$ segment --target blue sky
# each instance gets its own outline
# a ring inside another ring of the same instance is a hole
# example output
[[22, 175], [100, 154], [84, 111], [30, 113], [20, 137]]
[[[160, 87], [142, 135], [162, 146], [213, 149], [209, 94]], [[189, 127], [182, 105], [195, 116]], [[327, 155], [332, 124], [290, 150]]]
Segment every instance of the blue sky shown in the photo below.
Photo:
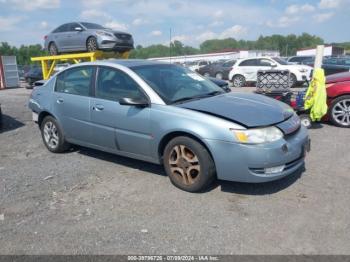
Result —
[[245, 39], [254, 40], [260, 35], [283, 34], [308, 32], [322, 37], [327, 42], [335, 42], [350, 41], [350, 21], [349, 17], [350, 5], [350, 0], [312, 0], [306, 1], [294, 0], [166, 0], [0, 0], [0, 42], [6, 41], [14, 45], [43, 43], [43, 36], [62, 23], [73, 21], [86, 21], [95, 22], [119, 30], [130, 32], [134, 35], [135, 42], [144, 46], [155, 43], [165, 44], [169, 42], [169, 28], [172, 28], [173, 40], [177, 39], [188, 45], [197, 46], [203, 41], [208, 39], [233, 37], [237, 39]]

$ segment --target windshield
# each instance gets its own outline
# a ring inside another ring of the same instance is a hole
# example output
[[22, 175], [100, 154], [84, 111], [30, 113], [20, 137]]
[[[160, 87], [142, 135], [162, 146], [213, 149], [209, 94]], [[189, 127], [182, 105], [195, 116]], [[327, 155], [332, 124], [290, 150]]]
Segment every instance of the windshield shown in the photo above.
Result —
[[271, 59], [275, 60], [277, 63], [278, 63], [282, 65], [289, 65], [291, 64], [286, 61], [280, 58], [276, 57], [275, 57]]
[[90, 29], [104, 29], [106, 28], [102, 26], [94, 23], [88, 23], [84, 22], [82, 23], [81, 23], [85, 28]]
[[163, 99], [166, 104], [170, 104], [182, 102], [195, 99], [198, 99], [218, 94], [225, 93], [223, 89], [190, 70], [181, 66], [168, 64], [155, 65], [139, 66], [130, 68], [148, 83], [151, 88]]

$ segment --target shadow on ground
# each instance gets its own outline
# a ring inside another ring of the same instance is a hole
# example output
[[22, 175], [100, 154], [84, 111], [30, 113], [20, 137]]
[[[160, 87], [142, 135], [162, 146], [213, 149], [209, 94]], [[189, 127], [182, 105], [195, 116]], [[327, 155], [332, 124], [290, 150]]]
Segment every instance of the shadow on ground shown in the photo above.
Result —
[[[211, 191], [220, 186], [221, 191], [231, 193], [247, 195], [264, 195], [276, 193], [290, 186], [299, 179], [306, 170], [304, 165], [301, 168], [294, 173], [282, 179], [275, 181], [264, 183], [258, 183], [254, 184], [233, 182], [223, 181], [216, 181], [210, 186], [206, 189], [199, 193], [206, 193]], [[142, 161], [120, 156], [92, 149], [81, 147], [76, 147], [75, 151], [86, 156], [102, 160], [111, 162], [119, 165], [123, 165], [130, 168], [136, 169], [165, 177], [166, 174], [162, 166]]]
[[12, 117], [5, 114], [2, 114], [2, 119], [0, 125], [0, 134], [3, 133], [14, 130], [23, 126], [25, 125], [21, 122]]
[[278, 180], [272, 182], [249, 184], [251, 183], [242, 183], [223, 181], [218, 181], [217, 184], [221, 186], [221, 191], [226, 192], [247, 195], [262, 195], [273, 194], [283, 190], [290, 186], [298, 180], [306, 170], [304, 164], [299, 170], [288, 176]]
[[150, 163], [139, 160], [134, 159], [117, 155], [88, 148], [75, 146], [75, 149], [72, 149], [83, 155], [114, 163], [116, 164], [125, 166], [134, 169], [140, 170], [146, 172], [152, 173], [157, 175], [166, 176], [165, 171], [164, 171], [162, 166], [160, 165]]
[[323, 128], [323, 124], [325, 123], [317, 122], [313, 122], [315, 123], [312, 123], [311, 127], [308, 129], [319, 129]]

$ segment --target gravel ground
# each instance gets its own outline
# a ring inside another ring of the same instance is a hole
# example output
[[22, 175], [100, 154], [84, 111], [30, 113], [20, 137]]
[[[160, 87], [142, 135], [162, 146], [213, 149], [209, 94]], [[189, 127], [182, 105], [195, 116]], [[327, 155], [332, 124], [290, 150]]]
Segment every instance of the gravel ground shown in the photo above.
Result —
[[31, 113], [26, 106], [30, 90], [20, 89], [0, 90], [0, 101], [4, 115], [4, 125], [0, 135], [0, 254], [350, 254], [350, 152], [349, 148], [350, 130], [324, 124], [310, 131], [312, 150], [307, 157], [305, 169], [280, 181], [264, 184], [250, 184], [218, 182], [206, 192], [198, 194], [186, 193], [172, 186], [160, 166], [79, 147], [65, 154], [53, 154], [48, 152], [44, 146], [37, 126], [31, 122]]

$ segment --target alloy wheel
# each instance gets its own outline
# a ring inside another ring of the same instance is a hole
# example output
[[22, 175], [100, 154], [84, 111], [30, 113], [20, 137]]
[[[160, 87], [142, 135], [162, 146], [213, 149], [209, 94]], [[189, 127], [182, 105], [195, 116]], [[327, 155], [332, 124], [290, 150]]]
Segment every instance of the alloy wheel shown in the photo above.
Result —
[[236, 76], [235, 78], [234, 76], [233, 82], [233, 86], [236, 87], [241, 87], [243, 86], [245, 81], [243, 76]]
[[333, 118], [336, 122], [342, 126], [350, 126], [350, 99], [343, 99], [345, 100], [341, 100], [335, 104], [332, 110], [332, 114]]
[[58, 131], [56, 126], [53, 122], [49, 121], [45, 123], [43, 131], [44, 131], [44, 135], [45, 143], [52, 149], [54, 149], [58, 147], [59, 141]]
[[97, 43], [95, 38], [89, 38], [87, 45], [88, 52], [89, 51], [96, 51], [97, 49]]
[[201, 171], [199, 160], [195, 153], [190, 149], [184, 145], [177, 145], [172, 148], [170, 153], [168, 161], [170, 166], [170, 170], [175, 177], [184, 185], [190, 185], [194, 184], [200, 175], [200, 169]]

